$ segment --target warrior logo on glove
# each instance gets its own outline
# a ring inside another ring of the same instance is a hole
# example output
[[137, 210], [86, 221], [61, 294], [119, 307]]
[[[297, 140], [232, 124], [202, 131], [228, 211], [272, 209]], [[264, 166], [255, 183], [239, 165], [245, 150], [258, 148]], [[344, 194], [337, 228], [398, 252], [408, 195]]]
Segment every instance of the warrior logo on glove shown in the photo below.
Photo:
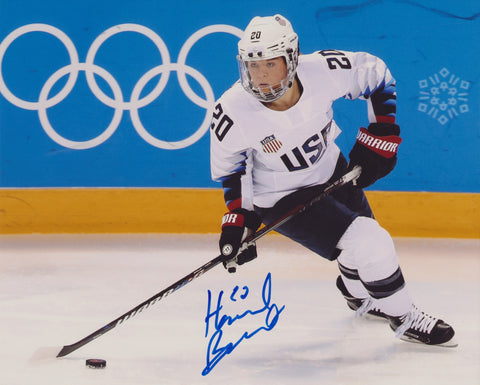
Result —
[[391, 158], [397, 153], [398, 147], [402, 140], [400, 137], [393, 135], [383, 137], [379, 137], [371, 134], [367, 129], [362, 127], [359, 131], [357, 137], [357, 141], [359, 142], [373, 151], [386, 158]]

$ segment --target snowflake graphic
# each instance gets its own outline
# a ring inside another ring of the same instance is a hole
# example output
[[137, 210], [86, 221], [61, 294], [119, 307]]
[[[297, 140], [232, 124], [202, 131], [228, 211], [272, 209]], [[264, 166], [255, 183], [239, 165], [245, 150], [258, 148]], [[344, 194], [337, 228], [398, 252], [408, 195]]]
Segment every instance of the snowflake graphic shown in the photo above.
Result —
[[424, 79], [419, 81], [420, 94], [419, 98], [418, 111], [426, 113], [441, 124], [444, 125], [450, 120], [455, 118], [461, 113], [465, 113], [469, 111], [468, 102], [468, 90], [470, 86], [470, 82], [462, 80], [444, 67], [439, 72]]

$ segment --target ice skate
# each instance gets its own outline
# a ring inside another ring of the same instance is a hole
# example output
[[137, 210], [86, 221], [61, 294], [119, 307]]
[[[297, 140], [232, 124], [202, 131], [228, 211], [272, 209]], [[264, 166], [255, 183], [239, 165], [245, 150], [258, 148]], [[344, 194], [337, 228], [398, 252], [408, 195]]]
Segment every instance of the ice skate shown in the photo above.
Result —
[[388, 316], [390, 326], [396, 333], [397, 337], [405, 341], [425, 344], [449, 347], [455, 347], [459, 344], [453, 340], [455, 333], [452, 327], [442, 320], [420, 311], [417, 307], [413, 305], [411, 310], [405, 315], [398, 317]]
[[368, 301], [368, 309], [365, 314], [362, 312], [357, 312], [357, 314], [371, 319], [387, 319], [387, 315], [379, 310], [381, 309], [374, 306], [370, 303], [369, 299], [365, 299], [357, 298], [350, 294], [343, 281], [341, 276], [337, 276], [336, 285], [346, 300], [349, 308], [355, 311], [357, 311], [362, 308], [364, 308]]

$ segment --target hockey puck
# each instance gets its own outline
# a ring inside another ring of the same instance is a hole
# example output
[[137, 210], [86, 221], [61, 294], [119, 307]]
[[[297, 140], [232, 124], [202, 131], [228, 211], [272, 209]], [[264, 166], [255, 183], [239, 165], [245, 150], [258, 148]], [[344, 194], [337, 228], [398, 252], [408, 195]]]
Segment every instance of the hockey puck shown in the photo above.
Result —
[[86, 362], [86, 366], [90, 368], [96, 368], [94, 369], [105, 368], [106, 366], [106, 361], [102, 359], [87, 359]]

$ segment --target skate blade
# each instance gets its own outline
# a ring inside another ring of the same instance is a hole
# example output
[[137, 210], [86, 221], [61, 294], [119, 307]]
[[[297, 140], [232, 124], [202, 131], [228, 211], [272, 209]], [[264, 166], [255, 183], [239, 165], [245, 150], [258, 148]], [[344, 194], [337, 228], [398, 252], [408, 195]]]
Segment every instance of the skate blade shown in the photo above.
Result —
[[403, 336], [399, 338], [403, 341], [427, 346], [438, 347], [455, 348], [459, 345], [455, 338], [453, 338], [441, 344], [428, 344], [413, 338], [411, 338], [407, 336]]

